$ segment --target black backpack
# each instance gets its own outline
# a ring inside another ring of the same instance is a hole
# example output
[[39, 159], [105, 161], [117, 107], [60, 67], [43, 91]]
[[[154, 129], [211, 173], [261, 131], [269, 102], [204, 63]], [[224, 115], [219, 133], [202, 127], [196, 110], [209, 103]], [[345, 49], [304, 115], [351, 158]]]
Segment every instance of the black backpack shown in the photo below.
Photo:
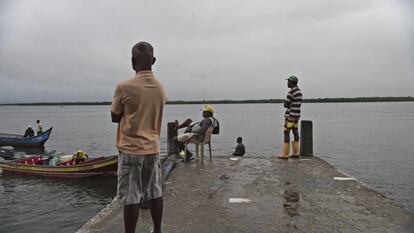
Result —
[[219, 121], [217, 119], [213, 118], [214, 119], [213, 126], [214, 127], [212, 133], [213, 134], [219, 134], [220, 132], [220, 128]]

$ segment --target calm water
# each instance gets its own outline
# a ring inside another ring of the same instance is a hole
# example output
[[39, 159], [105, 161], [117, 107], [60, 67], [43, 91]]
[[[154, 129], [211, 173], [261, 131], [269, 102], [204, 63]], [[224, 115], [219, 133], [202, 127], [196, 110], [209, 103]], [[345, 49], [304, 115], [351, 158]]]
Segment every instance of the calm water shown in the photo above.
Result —
[[[341, 170], [350, 174], [396, 201], [410, 211], [414, 212], [414, 146], [413, 142], [414, 130], [414, 103], [405, 103], [353, 103], [331, 104], [304, 104], [303, 109], [303, 119], [313, 120], [314, 126], [314, 152]], [[74, 232], [108, 203], [115, 196], [116, 180], [109, 178], [97, 178], [74, 180], [62, 180], [0, 175], [0, 232], [46, 232]], [[56, 106], [38, 107], [0, 106], [0, 132], [23, 133], [28, 124], [35, 125], [34, 121], [39, 118], [46, 128], [54, 126], [52, 135], [46, 145], [46, 149], [54, 149], [61, 152], [70, 153], [78, 149], [83, 149], [93, 156], [111, 155], [117, 153], [113, 145], [115, 134], [115, 125], [109, 122], [109, 106], [70, 106], [60, 107]], [[247, 149], [247, 156], [273, 156], [280, 151], [282, 136], [282, 120], [283, 110], [281, 104], [241, 104], [237, 105], [216, 105], [216, 117], [220, 120], [221, 134], [213, 137], [213, 149], [215, 154], [230, 155], [234, 150], [236, 136], [242, 136]], [[200, 105], [170, 105], [166, 107], [162, 137], [162, 153], [166, 152], [166, 122], [178, 119], [200, 119]]]

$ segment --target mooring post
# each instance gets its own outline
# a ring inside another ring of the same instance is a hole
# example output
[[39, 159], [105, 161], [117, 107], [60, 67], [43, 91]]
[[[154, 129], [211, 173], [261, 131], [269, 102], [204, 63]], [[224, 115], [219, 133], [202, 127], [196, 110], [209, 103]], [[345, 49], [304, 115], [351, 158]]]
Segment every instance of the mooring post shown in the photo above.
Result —
[[[175, 122], [168, 122], [167, 125], [167, 156], [174, 155], [178, 155], [178, 148], [175, 143], [174, 144], [173, 138], [179, 134], [177, 134], [177, 130], [175, 127]], [[175, 161], [170, 161], [167, 157], [162, 161], [162, 165], [165, 170], [163, 170], [163, 181], [164, 183], [173, 169], [175, 165]], [[150, 201], [143, 201], [139, 206], [143, 209], [150, 209], [151, 206]], [[169, 162], [168, 166], [164, 166], [164, 163], [168, 160]]]
[[177, 131], [175, 122], [168, 122], [167, 125], [167, 154], [170, 155], [174, 155], [172, 154], [178, 155], [178, 148], [175, 143], [174, 144], [173, 138], [177, 136]]
[[303, 156], [313, 156], [313, 126], [312, 121], [308, 120], [303, 120], [301, 121], [300, 138], [300, 155]]

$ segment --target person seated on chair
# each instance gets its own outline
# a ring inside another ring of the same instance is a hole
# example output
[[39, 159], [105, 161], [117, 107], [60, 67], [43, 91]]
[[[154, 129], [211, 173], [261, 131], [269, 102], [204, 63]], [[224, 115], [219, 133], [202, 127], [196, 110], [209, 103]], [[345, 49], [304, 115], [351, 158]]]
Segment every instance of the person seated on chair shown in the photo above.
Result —
[[[192, 119], [188, 119], [180, 124], [176, 119], [176, 129], [186, 128], [184, 133], [179, 135], [173, 139], [180, 151], [184, 151], [185, 147], [184, 143], [189, 142], [200, 142], [204, 140], [205, 133], [210, 128], [208, 127], [218, 125], [217, 120], [213, 116], [214, 112], [214, 108], [210, 105], [206, 105], [201, 109], [203, 118], [201, 121], [194, 123]], [[194, 159], [193, 154], [187, 150], [186, 162]]]
[[30, 124], [26, 130], [25, 129], [24, 137], [30, 137], [28, 138], [34, 137], [34, 131], [31, 127]]
[[243, 143], [242, 142], [242, 137], [238, 137], [237, 140], [238, 145], [237, 146], [234, 153], [232, 154], [235, 156], [244, 156], [245, 152], [245, 147]]
[[81, 150], [79, 150], [73, 154], [73, 159], [75, 162], [75, 164], [77, 164], [85, 162], [88, 158], [88, 157], [87, 153]]

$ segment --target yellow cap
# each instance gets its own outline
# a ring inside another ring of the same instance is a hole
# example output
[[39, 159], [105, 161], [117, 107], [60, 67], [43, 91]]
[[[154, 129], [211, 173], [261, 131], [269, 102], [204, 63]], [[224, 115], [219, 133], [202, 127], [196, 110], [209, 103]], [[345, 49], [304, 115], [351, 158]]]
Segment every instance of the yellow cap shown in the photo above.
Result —
[[205, 105], [201, 110], [204, 112], [209, 112], [214, 113], [214, 108], [210, 105]]
[[78, 150], [78, 151], [74, 153], [78, 154], [83, 155], [87, 153], [82, 150]]

